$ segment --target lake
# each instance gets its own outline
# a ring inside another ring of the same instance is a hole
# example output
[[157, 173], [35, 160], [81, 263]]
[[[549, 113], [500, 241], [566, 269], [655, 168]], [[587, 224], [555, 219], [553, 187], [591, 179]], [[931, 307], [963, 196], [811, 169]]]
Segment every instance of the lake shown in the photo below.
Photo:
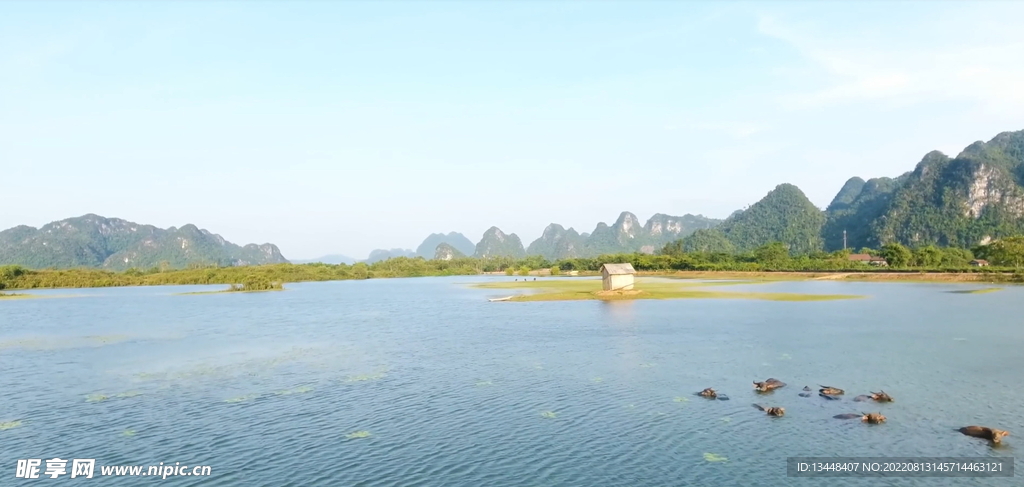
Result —
[[[782, 302], [726, 299], [544, 302], [486, 302], [508, 292], [470, 288], [468, 283], [512, 279], [491, 276], [375, 280], [288, 284], [283, 292], [177, 295], [222, 287], [191, 286], [33, 291], [70, 297], [0, 301], [0, 425], [0, 484], [272, 486], [507, 486], [838, 485], [1021, 485], [1010, 478], [787, 479], [787, 456], [1014, 456], [1019, 436], [1010, 436], [1000, 448], [954, 431], [960, 426], [980, 424], [1024, 435], [1024, 325], [1024, 286], [983, 294], [950, 293], [986, 285], [803, 281], [734, 286], [727, 290], [866, 295], [864, 299], [812, 302]], [[210, 465], [213, 476], [142, 481], [131, 478], [13, 480], [17, 459], [95, 458], [97, 465]], [[823, 384], [847, 390], [841, 401], [798, 397], [801, 387]], [[880, 411], [889, 418], [884, 426], [832, 419], [833, 414]], [[896, 399], [892, 404], [854, 403], [853, 396], [883, 389]], [[789, 385], [769, 395], [755, 395], [751, 381], [778, 378]], [[728, 395], [729, 401], [706, 400], [693, 394], [708, 386]], [[786, 416], [771, 419], [751, 405], [785, 406]]]

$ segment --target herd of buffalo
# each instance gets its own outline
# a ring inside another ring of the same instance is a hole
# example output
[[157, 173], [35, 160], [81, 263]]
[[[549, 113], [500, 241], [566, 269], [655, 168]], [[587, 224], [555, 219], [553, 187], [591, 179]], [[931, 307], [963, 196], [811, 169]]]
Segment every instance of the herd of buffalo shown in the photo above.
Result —
[[[986, 439], [996, 444], [1000, 443], [1003, 437], [1009, 436], [1009, 432], [988, 427], [976, 426], [968, 426], [957, 429], [961, 434]], [[880, 424], [886, 422], [886, 417], [879, 412], [877, 413], [850, 413], [835, 415], [836, 419], [859, 419], [863, 422], [873, 424]], [[770, 378], [762, 382], [753, 382], [755, 391], [759, 393], [768, 393], [785, 386], [785, 383], [774, 378]], [[882, 390], [865, 395], [856, 396], [853, 400], [857, 402], [872, 401], [883, 403], [893, 402], [893, 398]], [[819, 396], [831, 400], [836, 400], [846, 392], [836, 387], [820, 386]], [[766, 407], [754, 403], [754, 407], [770, 416], [782, 416], [786, 413], [784, 407]], [[711, 388], [707, 388], [696, 394], [699, 396], [711, 399], [727, 400], [729, 398]], [[804, 397], [811, 397], [811, 388], [805, 386], [799, 396]]]

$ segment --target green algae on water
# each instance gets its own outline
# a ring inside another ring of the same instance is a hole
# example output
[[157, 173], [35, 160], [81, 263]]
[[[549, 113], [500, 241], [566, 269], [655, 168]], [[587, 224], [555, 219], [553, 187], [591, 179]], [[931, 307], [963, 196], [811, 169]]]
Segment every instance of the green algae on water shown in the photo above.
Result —
[[557, 413], [556, 413], [552, 411], [545, 411], [541, 413], [542, 418], [553, 419], [557, 417]]
[[259, 394], [248, 394], [250, 395], [238, 396], [240, 397], [231, 398], [224, 400], [224, 402], [231, 403], [236, 403], [245, 402], [259, 397]]
[[792, 358], [789, 354], [785, 353], [783, 353], [780, 357], [780, 359], [785, 360], [789, 360]]
[[725, 423], [731, 422], [731, 418], [727, 417], [724, 417], [720, 419], [723, 422], [727, 422]]
[[705, 461], [729, 461], [729, 458], [727, 458], [721, 455], [718, 455], [714, 453], [705, 453]]
[[129, 340], [131, 337], [124, 335], [103, 335], [101, 336], [80, 336], [74, 337], [56, 336], [29, 337], [12, 340], [0, 341], [0, 350], [18, 348], [29, 350], [42, 351], [106, 346]]
[[685, 397], [679, 396], [676, 397], [672, 400], [677, 403], [682, 403], [689, 402], [689, 399]]
[[366, 374], [350, 376], [346, 379], [346, 382], [360, 382], [378, 380], [386, 376], [384, 372], [373, 374]]
[[489, 381], [477, 381], [475, 385], [479, 387], [493, 385], [493, 382], [488, 380]]
[[289, 395], [294, 394], [305, 393], [310, 392], [314, 390], [314, 388], [310, 386], [301, 386], [297, 388], [273, 392], [276, 395]]
[[655, 366], [655, 364], [653, 363], [643, 363], [639, 365], [639, 367], [644, 368], [651, 368]]
[[16, 420], [14, 421], [4, 422], [0, 422], [0, 431], [7, 430], [19, 427], [23, 425], [23, 422], [20, 420]]
[[128, 437], [132, 437], [136, 435], [136, 431], [131, 429], [127, 429], [122, 432], [122, 436]]
[[959, 290], [947, 291], [948, 293], [959, 294], [982, 294], [995, 292], [1003, 290], [1003, 288], [995, 287], [989, 287], [991, 288], [986, 288], [966, 290]]
[[348, 439], [352, 439], [367, 438], [373, 435], [368, 431], [362, 430], [347, 434], [346, 437]]
[[85, 398], [86, 402], [100, 402], [108, 400], [114, 398], [122, 399], [136, 397], [142, 395], [142, 392], [136, 391], [129, 391], [125, 392], [119, 393], [113, 395], [109, 395], [98, 393], [89, 394]]
[[600, 383], [603, 382], [603, 378], [599, 377], [596, 377], [592, 379], [592, 382], [596, 383]]

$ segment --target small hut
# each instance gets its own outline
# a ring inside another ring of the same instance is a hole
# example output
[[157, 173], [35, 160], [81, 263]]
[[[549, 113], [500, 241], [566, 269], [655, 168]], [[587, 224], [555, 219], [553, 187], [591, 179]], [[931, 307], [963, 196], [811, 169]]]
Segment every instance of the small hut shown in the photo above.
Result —
[[970, 261], [970, 265], [978, 267], [987, 266], [989, 265], [988, 261], [983, 259], [977, 259]]
[[603, 264], [601, 268], [602, 280], [602, 290], [607, 291], [632, 290], [634, 285], [634, 279], [635, 271], [630, 263], [619, 263], [617, 264]]

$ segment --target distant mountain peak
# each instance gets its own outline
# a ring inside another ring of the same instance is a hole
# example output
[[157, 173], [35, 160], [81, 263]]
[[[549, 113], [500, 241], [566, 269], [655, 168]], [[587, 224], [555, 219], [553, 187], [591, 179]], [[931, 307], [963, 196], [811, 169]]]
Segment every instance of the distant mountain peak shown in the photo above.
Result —
[[457, 249], [448, 243], [442, 242], [436, 247], [433, 259], [448, 261], [458, 258], [466, 257], [465, 255]]
[[474, 256], [482, 258], [491, 257], [512, 257], [517, 258], [524, 257], [526, 253], [521, 241], [516, 234], [506, 234], [497, 227], [492, 225], [483, 235], [482, 239], [475, 247]]
[[442, 243], [446, 243], [464, 255], [470, 255], [474, 253], [476, 245], [462, 234], [457, 232], [452, 231], [447, 234], [439, 233], [435, 233], [428, 236], [424, 240], [416, 249], [416, 255], [427, 259], [434, 258], [437, 246]]
[[21, 226], [0, 232], [0, 264], [17, 264], [32, 268], [49, 268], [91, 267], [120, 270], [132, 267], [149, 268], [166, 265], [176, 269], [192, 264], [243, 265], [287, 262], [276, 246], [270, 244], [238, 246], [209, 231], [200, 229], [192, 224], [164, 229], [116, 218], [109, 218], [90, 213], [82, 216], [48, 223], [37, 230], [31, 227]]
[[811, 203], [801, 189], [787, 182], [778, 185], [764, 197], [742, 212], [733, 214], [719, 227], [722, 233], [741, 251], [747, 251], [769, 242], [775, 241], [787, 244], [793, 252], [801, 253], [822, 250], [821, 230], [826, 220], [823, 212]]
[[376, 249], [370, 252], [369, 257], [363, 262], [370, 264], [394, 258], [403, 257], [411, 258], [417, 256], [415, 252], [409, 249], [394, 248], [392, 249]]
[[846, 182], [827, 207], [828, 210], [834, 210], [847, 207], [852, 203], [861, 192], [866, 182], [861, 177], [853, 177], [846, 181]]
[[561, 224], [551, 223], [544, 230], [541, 237], [530, 244], [526, 251], [527, 255], [539, 255], [551, 260], [580, 257], [584, 240], [573, 228], [565, 229]]

